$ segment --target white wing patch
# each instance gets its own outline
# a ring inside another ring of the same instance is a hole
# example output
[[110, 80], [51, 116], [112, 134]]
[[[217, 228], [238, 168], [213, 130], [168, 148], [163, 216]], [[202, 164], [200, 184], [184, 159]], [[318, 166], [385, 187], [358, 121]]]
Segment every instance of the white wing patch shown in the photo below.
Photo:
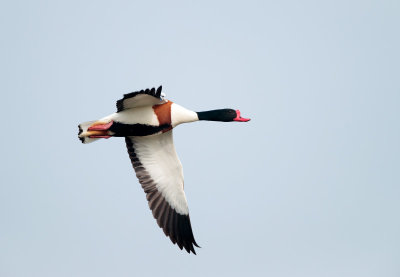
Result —
[[187, 215], [189, 212], [186, 197], [183, 189], [184, 185], [183, 169], [180, 161], [176, 153], [173, 141], [172, 131], [171, 131], [158, 135], [143, 137], [129, 137], [134, 142], [136, 155], [151, 178], [156, 184], [157, 189], [176, 212], [183, 215]]

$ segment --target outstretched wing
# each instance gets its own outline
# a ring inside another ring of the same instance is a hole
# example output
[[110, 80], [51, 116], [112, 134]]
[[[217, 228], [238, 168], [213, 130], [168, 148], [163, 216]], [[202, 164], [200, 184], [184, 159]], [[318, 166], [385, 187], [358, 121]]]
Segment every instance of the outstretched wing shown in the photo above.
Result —
[[143, 137], [126, 137], [126, 143], [131, 161], [136, 173], [136, 175], [144, 190], [151, 210], [158, 224], [163, 230], [166, 236], [169, 236], [172, 242], [177, 244], [182, 250], [183, 246], [188, 253], [192, 252], [196, 254], [193, 245], [199, 247], [195, 241], [192, 231], [186, 197], [183, 189], [184, 185], [183, 171], [181, 163], [176, 153], [171, 130], [165, 133], [159, 135]]
[[138, 91], [125, 94], [123, 98], [117, 101], [116, 105], [117, 107], [117, 112], [120, 112], [126, 109], [144, 106], [150, 105], [151, 106], [155, 105], [162, 104], [163, 102], [161, 91], [162, 91], [162, 86], [160, 86], [156, 91], [155, 88]]

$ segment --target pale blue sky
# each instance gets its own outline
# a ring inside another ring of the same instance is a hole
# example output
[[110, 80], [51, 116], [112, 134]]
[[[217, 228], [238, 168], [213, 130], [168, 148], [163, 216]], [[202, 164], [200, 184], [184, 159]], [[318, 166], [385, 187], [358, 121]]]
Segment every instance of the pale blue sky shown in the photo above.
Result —
[[[0, 277], [49, 276], [261, 276], [287, 277], [300, 276], [396, 277], [400, 275], [400, 145], [399, 107], [400, 103], [400, 1], [204, 1], [193, 3], [185, 1], [4, 1], [0, 3], [1, 114], [3, 129], [1, 149], [0, 210]], [[134, 174], [122, 139], [110, 139], [83, 146], [77, 138], [77, 126], [81, 121], [93, 120], [115, 111], [115, 101], [128, 91], [162, 85], [168, 98], [185, 107], [196, 111], [229, 107], [242, 110], [243, 116], [253, 118], [248, 124], [203, 122], [179, 126], [175, 131], [176, 147], [184, 167], [185, 185], [195, 237], [201, 248], [196, 256], [182, 252], [166, 238], [151, 216], [144, 194]]]

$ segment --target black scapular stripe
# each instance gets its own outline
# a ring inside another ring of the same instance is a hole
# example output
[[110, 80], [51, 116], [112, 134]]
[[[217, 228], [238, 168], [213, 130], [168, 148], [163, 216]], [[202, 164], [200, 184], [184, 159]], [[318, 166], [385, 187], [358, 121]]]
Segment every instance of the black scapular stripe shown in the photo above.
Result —
[[171, 127], [171, 125], [167, 124], [162, 125], [158, 126], [155, 126], [143, 124], [126, 124], [118, 122], [114, 122], [111, 126], [109, 130], [115, 133], [113, 136], [117, 137], [136, 136], [146, 136], [150, 135], [155, 134]]

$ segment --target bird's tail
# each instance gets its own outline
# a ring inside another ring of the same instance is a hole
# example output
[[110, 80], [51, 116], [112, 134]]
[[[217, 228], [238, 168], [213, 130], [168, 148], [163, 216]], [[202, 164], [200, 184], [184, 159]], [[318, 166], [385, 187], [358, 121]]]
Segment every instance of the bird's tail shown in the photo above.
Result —
[[87, 132], [89, 127], [96, 121], [87, 121], [89, 122], [84, 122], [78, 125], [79, 130], [78, 137], [81, 141], [81, 142], [85, 144], [93, 142], [99, 140], [99, 138], [91, 138], [87, 136], [80, 135]]

